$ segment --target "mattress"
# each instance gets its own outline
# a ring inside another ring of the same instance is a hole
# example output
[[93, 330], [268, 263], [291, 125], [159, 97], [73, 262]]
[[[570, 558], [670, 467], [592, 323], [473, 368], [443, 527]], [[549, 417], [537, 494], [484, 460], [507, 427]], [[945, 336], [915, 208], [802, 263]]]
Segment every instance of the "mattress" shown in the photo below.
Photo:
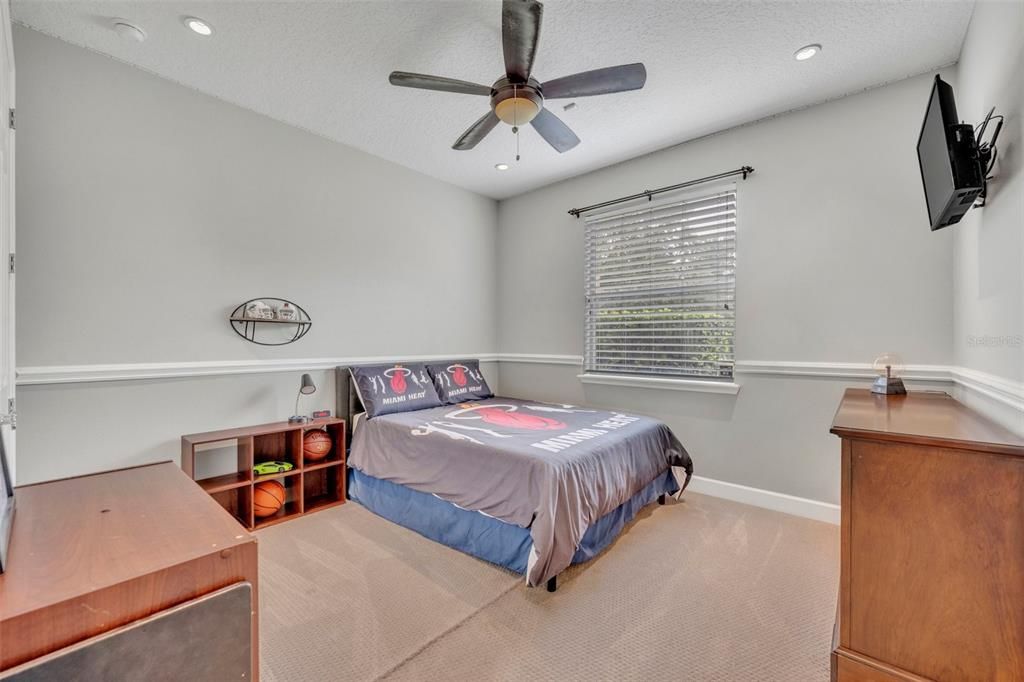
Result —
[[530, 532], [531, 544], [525, 574], [530, 585], [539, 585], [571, 564], [589, 528], [677, 466], [686, 473], [679, 489], [687, 483], [693, 467], [689, 456], [667, 426], [655, 419], [615, 412], [507, 398], [490, 399], [374, 417], [361, 423], [355, 432], [348, 465], [362, 474], [435, 496], [462, 509], [481, 513]]

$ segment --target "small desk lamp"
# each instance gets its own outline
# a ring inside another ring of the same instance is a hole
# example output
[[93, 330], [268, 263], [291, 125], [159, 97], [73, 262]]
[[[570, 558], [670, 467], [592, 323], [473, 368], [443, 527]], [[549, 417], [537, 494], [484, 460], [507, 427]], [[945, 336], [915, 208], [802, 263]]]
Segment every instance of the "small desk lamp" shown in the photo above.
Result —
[[302, 375], [301, 384], [296, 399], [295, 414], [287, 422], [303, 424], [312, 421], [310, 417], [299, 414], [299, 401], [302, 395], [308, 395], [316, 392], [316, 387], [312, 380], [311, 375], [307, 373]]

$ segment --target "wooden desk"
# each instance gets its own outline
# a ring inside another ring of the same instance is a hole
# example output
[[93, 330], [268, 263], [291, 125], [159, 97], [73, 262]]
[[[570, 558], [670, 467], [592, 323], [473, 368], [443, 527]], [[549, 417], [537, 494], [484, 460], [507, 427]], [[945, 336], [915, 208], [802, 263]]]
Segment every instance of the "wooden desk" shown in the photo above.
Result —
[[831, 431], [842, 438], [841, 542], [840, 592], [832, 664], [832, 680], [1024, 680], [1024, 441], [945, 394], [913, 392], [905, 396], [879, 396], [862, 389], [849, 389], [839, 407]]
[[9, 568], [0, 577], [0, 670], [4, 670], [231, 585], [248, 581], [252, 587], [251, 619], [253, 679], [258, 677], [257, 622], [257, 541], [174, 464], [167, 462], [15, 488], [17, 503], [9, 555]]

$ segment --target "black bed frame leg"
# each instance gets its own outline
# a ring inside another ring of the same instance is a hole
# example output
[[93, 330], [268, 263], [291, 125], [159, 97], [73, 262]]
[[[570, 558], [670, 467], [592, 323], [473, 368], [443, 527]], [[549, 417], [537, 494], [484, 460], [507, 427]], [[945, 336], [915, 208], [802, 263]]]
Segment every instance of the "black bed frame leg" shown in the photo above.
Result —
[[659, 505], [664, 505], [666, 502], [666, 496], [663, 492], [663, 494], [659, 495], [657, 499]]
[[555, 592], [557, 588], [557, 576], [549, 578], [547, 582], [546, 587], [548, 592]]

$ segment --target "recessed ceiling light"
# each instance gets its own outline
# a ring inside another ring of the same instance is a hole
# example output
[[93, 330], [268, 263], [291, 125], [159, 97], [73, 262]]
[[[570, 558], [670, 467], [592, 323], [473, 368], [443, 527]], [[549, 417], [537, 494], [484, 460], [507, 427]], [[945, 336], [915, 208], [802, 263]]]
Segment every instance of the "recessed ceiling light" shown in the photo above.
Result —
[[142, 42], [146, 40], [146, 33], [138, 26], [122, 19], [114, 19], [112, 22], [112, 28], [119, 36], [126, 40], [134, 42]]
[[184, 24], [191, 30], [197, 34], [203, 36], [209, 36], [213, 34], [213, 29], [211, 25], [205, 21], [196, 17], [186, 17], [184, 20]]
[[496, 170], [501, 171], [505, 171], [509, 169], [509, 164], [505, 163], [499, 163], [494, 166]]
[[821, 51], [822, 47], [820, 44], [809, 44], [797, 50], [794, 54], [794, 58], [798, 61], [803, 61], [808, 60], [817, 55]]

